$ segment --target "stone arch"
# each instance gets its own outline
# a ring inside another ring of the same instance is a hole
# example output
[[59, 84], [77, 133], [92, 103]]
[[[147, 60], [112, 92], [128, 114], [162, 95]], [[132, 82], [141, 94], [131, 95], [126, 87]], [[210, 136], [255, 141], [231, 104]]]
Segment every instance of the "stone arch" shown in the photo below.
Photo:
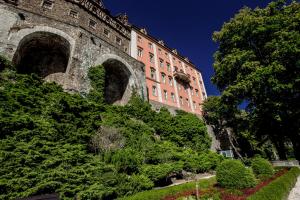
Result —
[[105, 101], [110, 104], [114, 104], [125, 105], [129, 100], [132, 94], [132, 90], [136, 87], [135, 80], [135, 76], [134, 72], [132, 68], [125, 60], [120, 57], [116, 55], [111, 54], [107, 54], [102, 56], [96, 61], [95, 65], [102, 65], [105, 69], [106, 73], [105, 78], [105, 89], [104, 93], [105, 97]]
[[13, 61], [17, 65], [17, 70], [21, 73], [35, 73], [44, 78], [52, 74], [61, 73], [65, 73], [67, 69], [70, 57], [70, 43], [64, 38], [56, 34], [48, 32], [43, 32], [39, 31], [27, 35], [20, 41], [17, 49], [14, 56]]
[[53, 74], [50, 76], [45, 78], [49, 80], [50, 80], [63, 84], [63, 78], [65, 74], [68, 74], [70, 69], [71, 63], [75, 48], [75, 39], [63, 31], [58, 29], [46, 26], [35, 26], [33, 27], [25, 28], [20, 30], [16, 32], [11, 32], [9, 35], [8, 40], [11, 41], [11, 45], [17, 47], [13, 53], [13, 60], [16, 64], [17, 63], [19, 58], [18, 58], [17, 54], [20, 49], [20, 46], [27, 37], [30, 38], [30, 34], [32, 37], [36, 33], [43, 33], [51, 35], [52, 34], [56, 36], [56, 38], [60, 38], [65, 44], [68, 43], [69, 45], [69, 56], [67, 68], [66, 67], [65, 73], [59, 73]]

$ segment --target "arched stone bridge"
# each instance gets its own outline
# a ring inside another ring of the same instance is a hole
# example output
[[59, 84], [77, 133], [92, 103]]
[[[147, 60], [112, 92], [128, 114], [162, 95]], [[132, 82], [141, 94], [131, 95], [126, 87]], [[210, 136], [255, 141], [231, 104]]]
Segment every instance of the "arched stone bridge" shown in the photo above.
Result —
[[21, 73], [36, 73], [50, 81], [54, 81], [63, 86], [65, 90], [84, 94], [88, 93], [91, 88], [87, 74], [90, 67], [96, 66], [101, 64], [105, 67], [107, 72], [105, 93], [107, 102], [111, 103], [126, 104], [131, 96], [133, 90], [136, 90], [143, 98], [147, 98], [146, 91], [144, 64], [129, 56], [130, 38], [130, 28], [126, 21], [126, 17], [117, 18], [110, 15], [108, 11], [100, 4], [92, 0], [0, 0], [0, 54], [4, 55], [13, 61], [17, 66], [17, 70]]

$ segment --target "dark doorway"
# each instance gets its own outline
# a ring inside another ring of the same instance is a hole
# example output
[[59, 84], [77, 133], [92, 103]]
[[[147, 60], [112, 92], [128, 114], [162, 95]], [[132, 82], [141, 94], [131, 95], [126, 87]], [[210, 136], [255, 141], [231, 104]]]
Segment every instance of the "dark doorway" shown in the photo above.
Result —
[[52, 33], [46, 32], [35, 32], [24, 37], [19, 44], [19, 45], [14, 57], [14, 62], [16, 65], [19, 73], [35, 73], [44, 78], [51, 74], [58, 73], [62, 73], [66, 72], [68, 64], [70, 53], [70, 45], [68, 41], [62, 37], [58, 35]]
[[105, 99], [106, 103], [111, 104], [118, 103], [122, 103], [123, 98], [126, 94], [126, 90], [128, 86], [129, 82], [129, 77], [130, 79], [131, 74], [126, 65], [119, 61], [114, 59], [109, 59], [102, 64], [105, 68]]

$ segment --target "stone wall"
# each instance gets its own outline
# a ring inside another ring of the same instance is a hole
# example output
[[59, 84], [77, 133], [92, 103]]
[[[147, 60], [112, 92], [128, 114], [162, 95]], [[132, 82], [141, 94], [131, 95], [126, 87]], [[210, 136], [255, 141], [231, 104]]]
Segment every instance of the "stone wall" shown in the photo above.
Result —
[[[52, 9], [46, 9], [42, 7], [42, 0], [20, 1], [17, 6], [4, 2], [6, 1], [0, 0], [0, 54], [4, 55], [18, 64], [18, 60], [22, 57], [24, 46], [36, 50], [36, 46], [43, 45], [47, 52], [47, 48], [58, 49], [54, 47], [56, 39], [50, 36], [52, 34], [65, 41], [62, 48], [68, 49], [68, 61], [65, 71], [58, 70], [57, 73], [47, 74], [45, 80], [54, 81], [62, 85], [66, 91], [78, 92], [84, 95], [88, 93], [91, 88], [87, 74], [90, 67], [103, 64], [110, 59], [123, 64], [119, 66], [126, 67], [129, 72], [129, 79], [124, 96], [118, 103], [123, 104], [127, 103], [131, 95], [133, 88], [142, 96], [146, 99], [146, 87], [144, 69], [144, 64], [136, 60], [128, 55], [130, 41], [128, 37], [99, 19], [94, 15], [77, 5], [64, 0], [56, 0]], [[89, 19], [94, 20], [97, 24], [95, 29], [89, 27]], [[78, 13], [78, 18], [70, 17], [70, 11], [75, 9]], [[102, 30], [106, 29], [110, 31], [110, 38], [106, 37]], [[121, 46], [115, 42], [116, 37], [123, 39]], [[42, 39], [38, 37], [43, 33], [49, 33], [47, 38]], [[25, 41], [31, 41], [28, 45]], [[48, 55], [52, 55], [50, 51]], [[47, 60], [43, 62], [52, 61]]]

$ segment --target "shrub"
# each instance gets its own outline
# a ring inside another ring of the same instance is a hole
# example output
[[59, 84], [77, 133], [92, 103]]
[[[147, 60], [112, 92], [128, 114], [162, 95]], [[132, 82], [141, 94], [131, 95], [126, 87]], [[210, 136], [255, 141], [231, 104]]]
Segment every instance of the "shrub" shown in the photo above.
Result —
[[234, 189], [241, 189], [255, 186], [256, 182], [255, 177], [251, 168], [246, 168], [244, 164], [241, 161], [237, 160], [224, 160], [217, 168], [217, 181], [222, 187]]
[[184, 168], [188, 171], [192, 171], [198, 173], [208, 172], [208, 171], [216, 169], [216, 167], [220, 164], [224, 157], [214, 152], [207, 152], [199, 155], [188, 155], [185, 162]]
[[5, 68], [14, 69], [14, 66], [11, 61], [10, 61], [5, 57], [1, 55], [0, 56], [0, 72], [4, 70]]
[[246, 199], [249, 200], [279, 200], [286, 199], [289, 193], [294, 186], [297, 180], [297, 178], [300, 174], [300, 169], [296, 167], [294, 167], [288, 172], [275, 180], [268, 185], [264, 187], [253, 195]]
[[270, 178], [274, 174], [274, 170], [270, 162], [263, 158], [261, 158], [257, 157], [259, 158], [254, 158], [251, 163], [251, 168], [252, 166], [253, 171], [257, 177], [257, 178], [262, 179]]

